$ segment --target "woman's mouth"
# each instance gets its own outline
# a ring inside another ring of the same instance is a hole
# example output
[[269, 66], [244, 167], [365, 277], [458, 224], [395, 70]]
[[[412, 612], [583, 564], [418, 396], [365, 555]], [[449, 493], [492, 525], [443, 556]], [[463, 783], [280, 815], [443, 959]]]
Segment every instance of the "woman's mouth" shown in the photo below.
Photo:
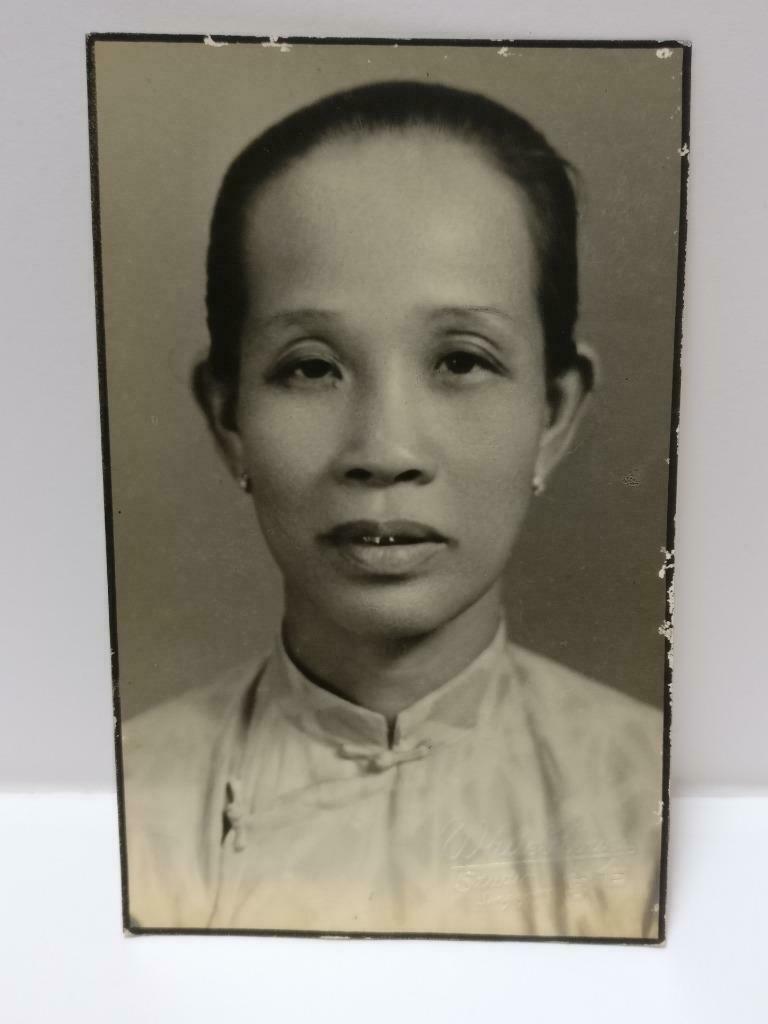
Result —
[[423, 566], [447, 546], [449, 540], [431, 527], [414, 521], [400, 520], [380, 522], [361, 520], [340, 524], [321, 536], [321, 540], [335, 548], [349, 563], [371, 575], [402, 576]]

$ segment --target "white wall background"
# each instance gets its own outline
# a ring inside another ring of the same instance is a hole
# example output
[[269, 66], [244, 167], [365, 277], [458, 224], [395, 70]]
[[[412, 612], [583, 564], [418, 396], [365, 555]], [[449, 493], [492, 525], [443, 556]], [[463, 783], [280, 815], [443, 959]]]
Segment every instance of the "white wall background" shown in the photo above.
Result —
[[766, 84], [764, 5], [757, 0], [672, 2], [659, 0], [569, 3], [550, 0], [481, 0], [465, 5], [436, 2], [321, 2], [168, 0], [162, 3], [109, 0], [60, 4], [6, 0], [2, 19], [0, 221], [2, 225], [2, 449], [0, 587], [0, 785], [5, 788], [104, 788], [113, 786], [111, 707], [92, 264], [84, 38], [86, 31], [517, 38], [671, 38], [693, 41], [692, 153], [679, 472], [673, 776], [677, 787], [751, 787], [768, 784], [767, 704], [765, 657], [768, 482], [764, 449], [768, 342], [765, 325], [768, 136], [764, 119]]

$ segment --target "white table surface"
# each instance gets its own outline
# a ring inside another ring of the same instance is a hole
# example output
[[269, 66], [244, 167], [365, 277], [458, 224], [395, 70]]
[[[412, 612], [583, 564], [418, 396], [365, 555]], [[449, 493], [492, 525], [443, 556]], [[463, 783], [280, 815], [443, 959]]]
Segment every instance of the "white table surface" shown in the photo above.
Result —
[[123, 937], [121, 928], [116, 806], [113, 794], [8, 794], [0, 795], [0, 1017], [10, 1023], [54, 1021], [328, 1021], [428, 1021], [623, 1022], [645, 1021], [749, 1024], [768, 1021], [768, 950], [762, 925], [768, 906], [768, 796], [689, 796], [673, 799], [667, 946], [663, 948], [525, 943], [400, 940], [372, 941], [206, 936]]

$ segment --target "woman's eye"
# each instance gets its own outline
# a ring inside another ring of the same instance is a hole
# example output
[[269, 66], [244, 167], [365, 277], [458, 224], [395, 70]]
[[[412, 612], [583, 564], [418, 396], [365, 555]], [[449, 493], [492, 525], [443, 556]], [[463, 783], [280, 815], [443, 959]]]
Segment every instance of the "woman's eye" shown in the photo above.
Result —
[[340, 379], [341, 375], [337, 366], [334, 362], [320, 357], [314, 358], [304, 358], [287, 364], [279, 369], [276, 375], [277, 379], [289, 386], [310, 387], [331, 384]]
[[444, 356], [440, 361], [438, 368], [443, 373], [458, 377], [477, 376], [484, 372], [494, 372], [495, 368], [491, 361], [475, 353], [463, 351], [457, 351]]
[[335, 375], [335, 368], [332, 363], [321, 359], [308, 359], [303, 361], [294, 367], [294, 374], [310, 380], [317, 380], [330, 375]]

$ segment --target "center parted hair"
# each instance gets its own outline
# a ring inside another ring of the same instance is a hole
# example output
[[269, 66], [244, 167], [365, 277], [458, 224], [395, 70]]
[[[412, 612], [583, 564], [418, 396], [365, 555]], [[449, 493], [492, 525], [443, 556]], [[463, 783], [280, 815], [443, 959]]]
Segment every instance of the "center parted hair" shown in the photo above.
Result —
[[263, 132], [236, 157], [223, 179], [213, 211], [207, 262], [207, 317], [211, 343], [206, 372], [231, 388], [232, 397], [236, 396], [242, 327], [247, 310], [247, 288], [242, 259], [246, 207], [259, 188], [323, 142], [342, 137], [362, 137], [379, 132], [425, 128], [450, 134], [477, 147], [527, 195], [532, 233], [538, 259], [538, 304], [543, 327], [547, 378], [551, 382], [568, 369], [580, 363], [573, 336], [578, 306], [578, 285], [576, 243], [576, 202], [568, 164], [525, 119], [485, 96], [442, 85], [405, 81], [390, 81], [366, 85], [331, 95], [296, 111]]

